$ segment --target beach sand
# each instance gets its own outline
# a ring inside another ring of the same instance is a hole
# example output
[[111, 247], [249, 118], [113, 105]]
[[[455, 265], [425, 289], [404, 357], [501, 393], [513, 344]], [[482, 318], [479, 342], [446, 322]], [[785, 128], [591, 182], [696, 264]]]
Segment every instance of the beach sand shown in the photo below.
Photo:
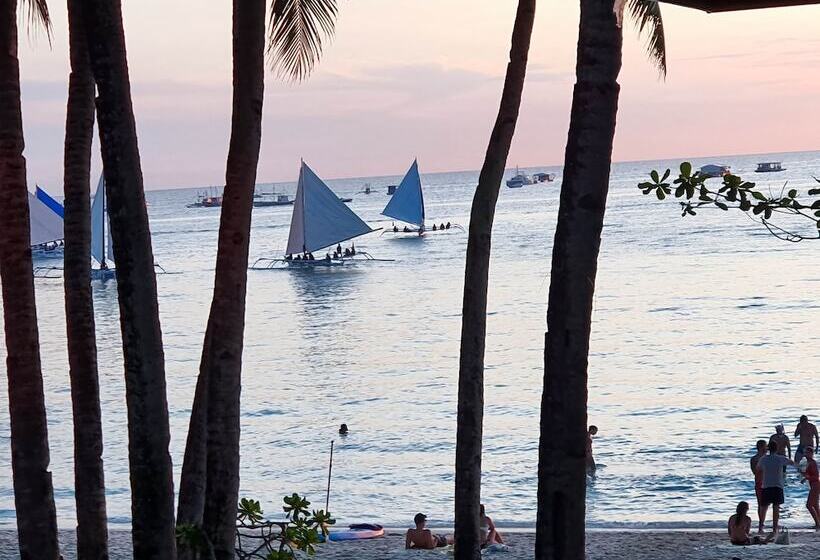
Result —
[[[696, 560], [769, 559], [820, 558], [820, 534], [812, 532], [793, 532], [791, 546], [774, 545], [747, 547], [738, 547], [728, 544], [723, 532], [671, 531], [594, 531], [587, 534], [587, 560], [672, 560], [689, 559]], [[433, 551], [403, 550], [404, 537], [399, 531], [392, 531], [384, 538], [367, 541], [336, 543], [319, 546], [316, 560], [370, 560], [430, 558], [452, 558], [451, 547]], [[535, 537], [532, 532], [517, 532], [505, 534], [509, 547], [502, 551], [485, 551], [485, 558], [502, 558], [512, 560], [532, 559]], [[112, 560], [130, 559], [130, 533], [124, 530], [111, 530], [110, 535], [110, 556]], [[0, 560], [19, 560], [15, 530], [0, 530]], [[72, 532], [64, 531], [60, 536], [65, 560], [76, 560], [74, 537]]]

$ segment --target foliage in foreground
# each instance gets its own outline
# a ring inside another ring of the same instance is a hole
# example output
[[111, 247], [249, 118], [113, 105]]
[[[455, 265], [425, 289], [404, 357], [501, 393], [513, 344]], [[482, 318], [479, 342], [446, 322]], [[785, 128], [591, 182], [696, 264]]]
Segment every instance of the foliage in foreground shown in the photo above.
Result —
[[[672, 195], [680, 201], [682, 216], [697, 215], [696, 209], [707, 208], [715, 208], [725, 211], [736, 209], [745, 213], [752, 219], [761, 223], [771, 234], [780, 239], [793, 242], [798, 242], [807, 239], [820, 239], [820, 188], [808, 189], [808, 197], [819, 197], [811, 201], [804, 200], [797, 189], [786, 189], [787, 185], [783, 186], [779, 192], [764, 193], [756, 188], [756, 184], [733, 174], [723, 175], [720, 187], [715, 190], [705, 182], [711, 177], [698, 171], [693, 173], [691, 163], [683, 162], [680, 166], [680, 175], [670, 183], [668, 182], [671, 172], [668, 168], [662, 176], [655, 169], [650, 172], [650, 181], [640, 183], [638, 187], [646, 196], [654, 193], [658, 200], [663, 200]], [[813, 221], [816, 235], [811, 235], [774, 222], [773, 218], [790, 218]], [[820, 179], [814, 178], [820, 184]]]

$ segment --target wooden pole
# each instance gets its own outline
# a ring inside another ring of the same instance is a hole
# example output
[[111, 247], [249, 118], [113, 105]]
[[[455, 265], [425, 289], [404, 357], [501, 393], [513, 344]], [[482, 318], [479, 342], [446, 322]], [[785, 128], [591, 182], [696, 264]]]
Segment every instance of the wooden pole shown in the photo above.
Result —
[[329, 513], [329, 500], [331, 481], [331, 477], [333, 460], [333, 456], [334, 440], [331, 441], [330, 456], [328, 474], [327, 488], [326, 497], [326, 504], [325, 513]]

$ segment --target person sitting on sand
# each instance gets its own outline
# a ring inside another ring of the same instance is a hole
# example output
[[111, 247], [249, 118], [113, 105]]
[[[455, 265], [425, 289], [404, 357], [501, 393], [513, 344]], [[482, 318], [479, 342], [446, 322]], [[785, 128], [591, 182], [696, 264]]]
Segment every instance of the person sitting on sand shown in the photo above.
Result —
[[777, 455], [786, 456], [791, 460], [792, 456], [789, 437], [784, 432], [784, 427], [782, 423], [776, 426], [776, 433], [770, 436], [770, 442], [774, 442], [777, 446]]
[[427, 517], [421, 513], [417, 513], [414, 518], [415, 528], [407, 529], [405, 547], [407, 549], [433, 549], [446, 546], [452, 543], [452, 539], [443, 535], [434, 535], [430, 530], [425, 528]]
[[728, 533], [730, 538], [730, 542], [734, 545], [743, 546], [755, 544], [767, 544], [758, 536], [750, 537], [751, 519], [747, 514], [750, 505], [745, 500], [738, 503], [735, 514], [730, 517], [728, 521]]
[[762, 495], [763, 521], [770, 504], [773, 508], [773, 533], [777, 535], [780, 507], [784, 502], [784, 474], [786, 466], [795, 464], [791, 460], [777, 453], [778, 447], [776, 442], [772, 440], [768, 444], [769, 454], [758, 460], [756, 470], [761, 473], [763, 483]]
[[597, 426], [593, 425], [590, 425], [588, 430], [586, 442], [586, 464], [587, 474], [594, 475], [597, 468], [593, 455], [592, 444], [593, 437], [597, 434], [598, 430]]
[[755, 489], [757, 504], [759, 522], [758, 533], [764, 533], [765, 511], [763, 504], [762, 496], [763, 484], [762, 473], [757, 471], [757, 465], [759, 460], [766, 455], [767, 445], [765, 440], [759, 439], [756, 444], [757, 453], [750, 460], [750, 467], [755, 479]]
[[482, 548], [496, 544], [504, 544], [503, 538], [496, 528], [491, 518], [486, 515], [484, 504], [480, 504], [480, 520], [481, 542], [481, 546]]
[[802, 474], [803, 478], [801, 484], [808, 480], [810, 488], [806, 504], [806, 506], [814, 521], [816, 530], [820, 529], [820, 471], [818, 471], [818, 465], [814, 458], [813, 448], [809, 446], [805, 448], [805, 454], [807, 462], [806, 469]]
[[795, 438], [799, 437], [799, 442], [794, 455], [794, 460], [795, 464], [799, 464], [804, 455], [804, 449], [808, 447], [812, 447], [816, 450], [820, 444], [820, 436], [815, 425], [809, 422], [806, 415], [802, 415], [796, 428], [794, 434]]

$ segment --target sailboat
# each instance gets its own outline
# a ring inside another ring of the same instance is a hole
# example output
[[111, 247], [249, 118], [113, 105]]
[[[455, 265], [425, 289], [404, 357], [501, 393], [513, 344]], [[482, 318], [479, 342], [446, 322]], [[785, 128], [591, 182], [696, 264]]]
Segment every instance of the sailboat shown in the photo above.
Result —
[[[91, 256], [97, 263], [99, 267], [92, 266], [91, 275], [92, 280], [110, 280], [116, 275], [113, 266], [114, 257], [110, 232], [110, 223], [108, 217], [105, 189], [105, 177], [101, 174], [93, 200], [91, 210]], [[109, 260], [112, 266], [109, 268]]]
[[[385, 232], [402, 233], [414, 233], [421, 237], [428, 231], [425, 226], [425, 209], [424, 200], [417, 160], [414, 160], [409, 169], [396, 189], [392, 197], [381, 214], [407, 224], [413, 227], [404, 226], [400, 228], [395, 223]], [[446, 223], [448, 224], [433, 225], [432, 231], [442, 231], [454, 225], [460, 229], [461, 225]]]
[[[354, 245], [342, 251], [341, 243], [375, 231], [341, 201], [337, 195], [324, 183], [306, 163], [302, 160], [294, 204], [287, 247], [283, 258], [259, 258], [250, 268], [255, 269], [268, 269], [283, 264], [292, 267], [337, 266], [357, 262], [378, 260], [365, 252], [356, 250]], [[316, 257], [312, 254], [333, 246], [337, 246], [332, 255], [328, 252], [324, 256]]]
[[37, 196], [29, 192], [28, 196], [29, 210], [30, 244], [34, 256], [61, 256], [62, 241], [64, 237], [63, 228], [63, 219], [56, 211], [46, 204]]

